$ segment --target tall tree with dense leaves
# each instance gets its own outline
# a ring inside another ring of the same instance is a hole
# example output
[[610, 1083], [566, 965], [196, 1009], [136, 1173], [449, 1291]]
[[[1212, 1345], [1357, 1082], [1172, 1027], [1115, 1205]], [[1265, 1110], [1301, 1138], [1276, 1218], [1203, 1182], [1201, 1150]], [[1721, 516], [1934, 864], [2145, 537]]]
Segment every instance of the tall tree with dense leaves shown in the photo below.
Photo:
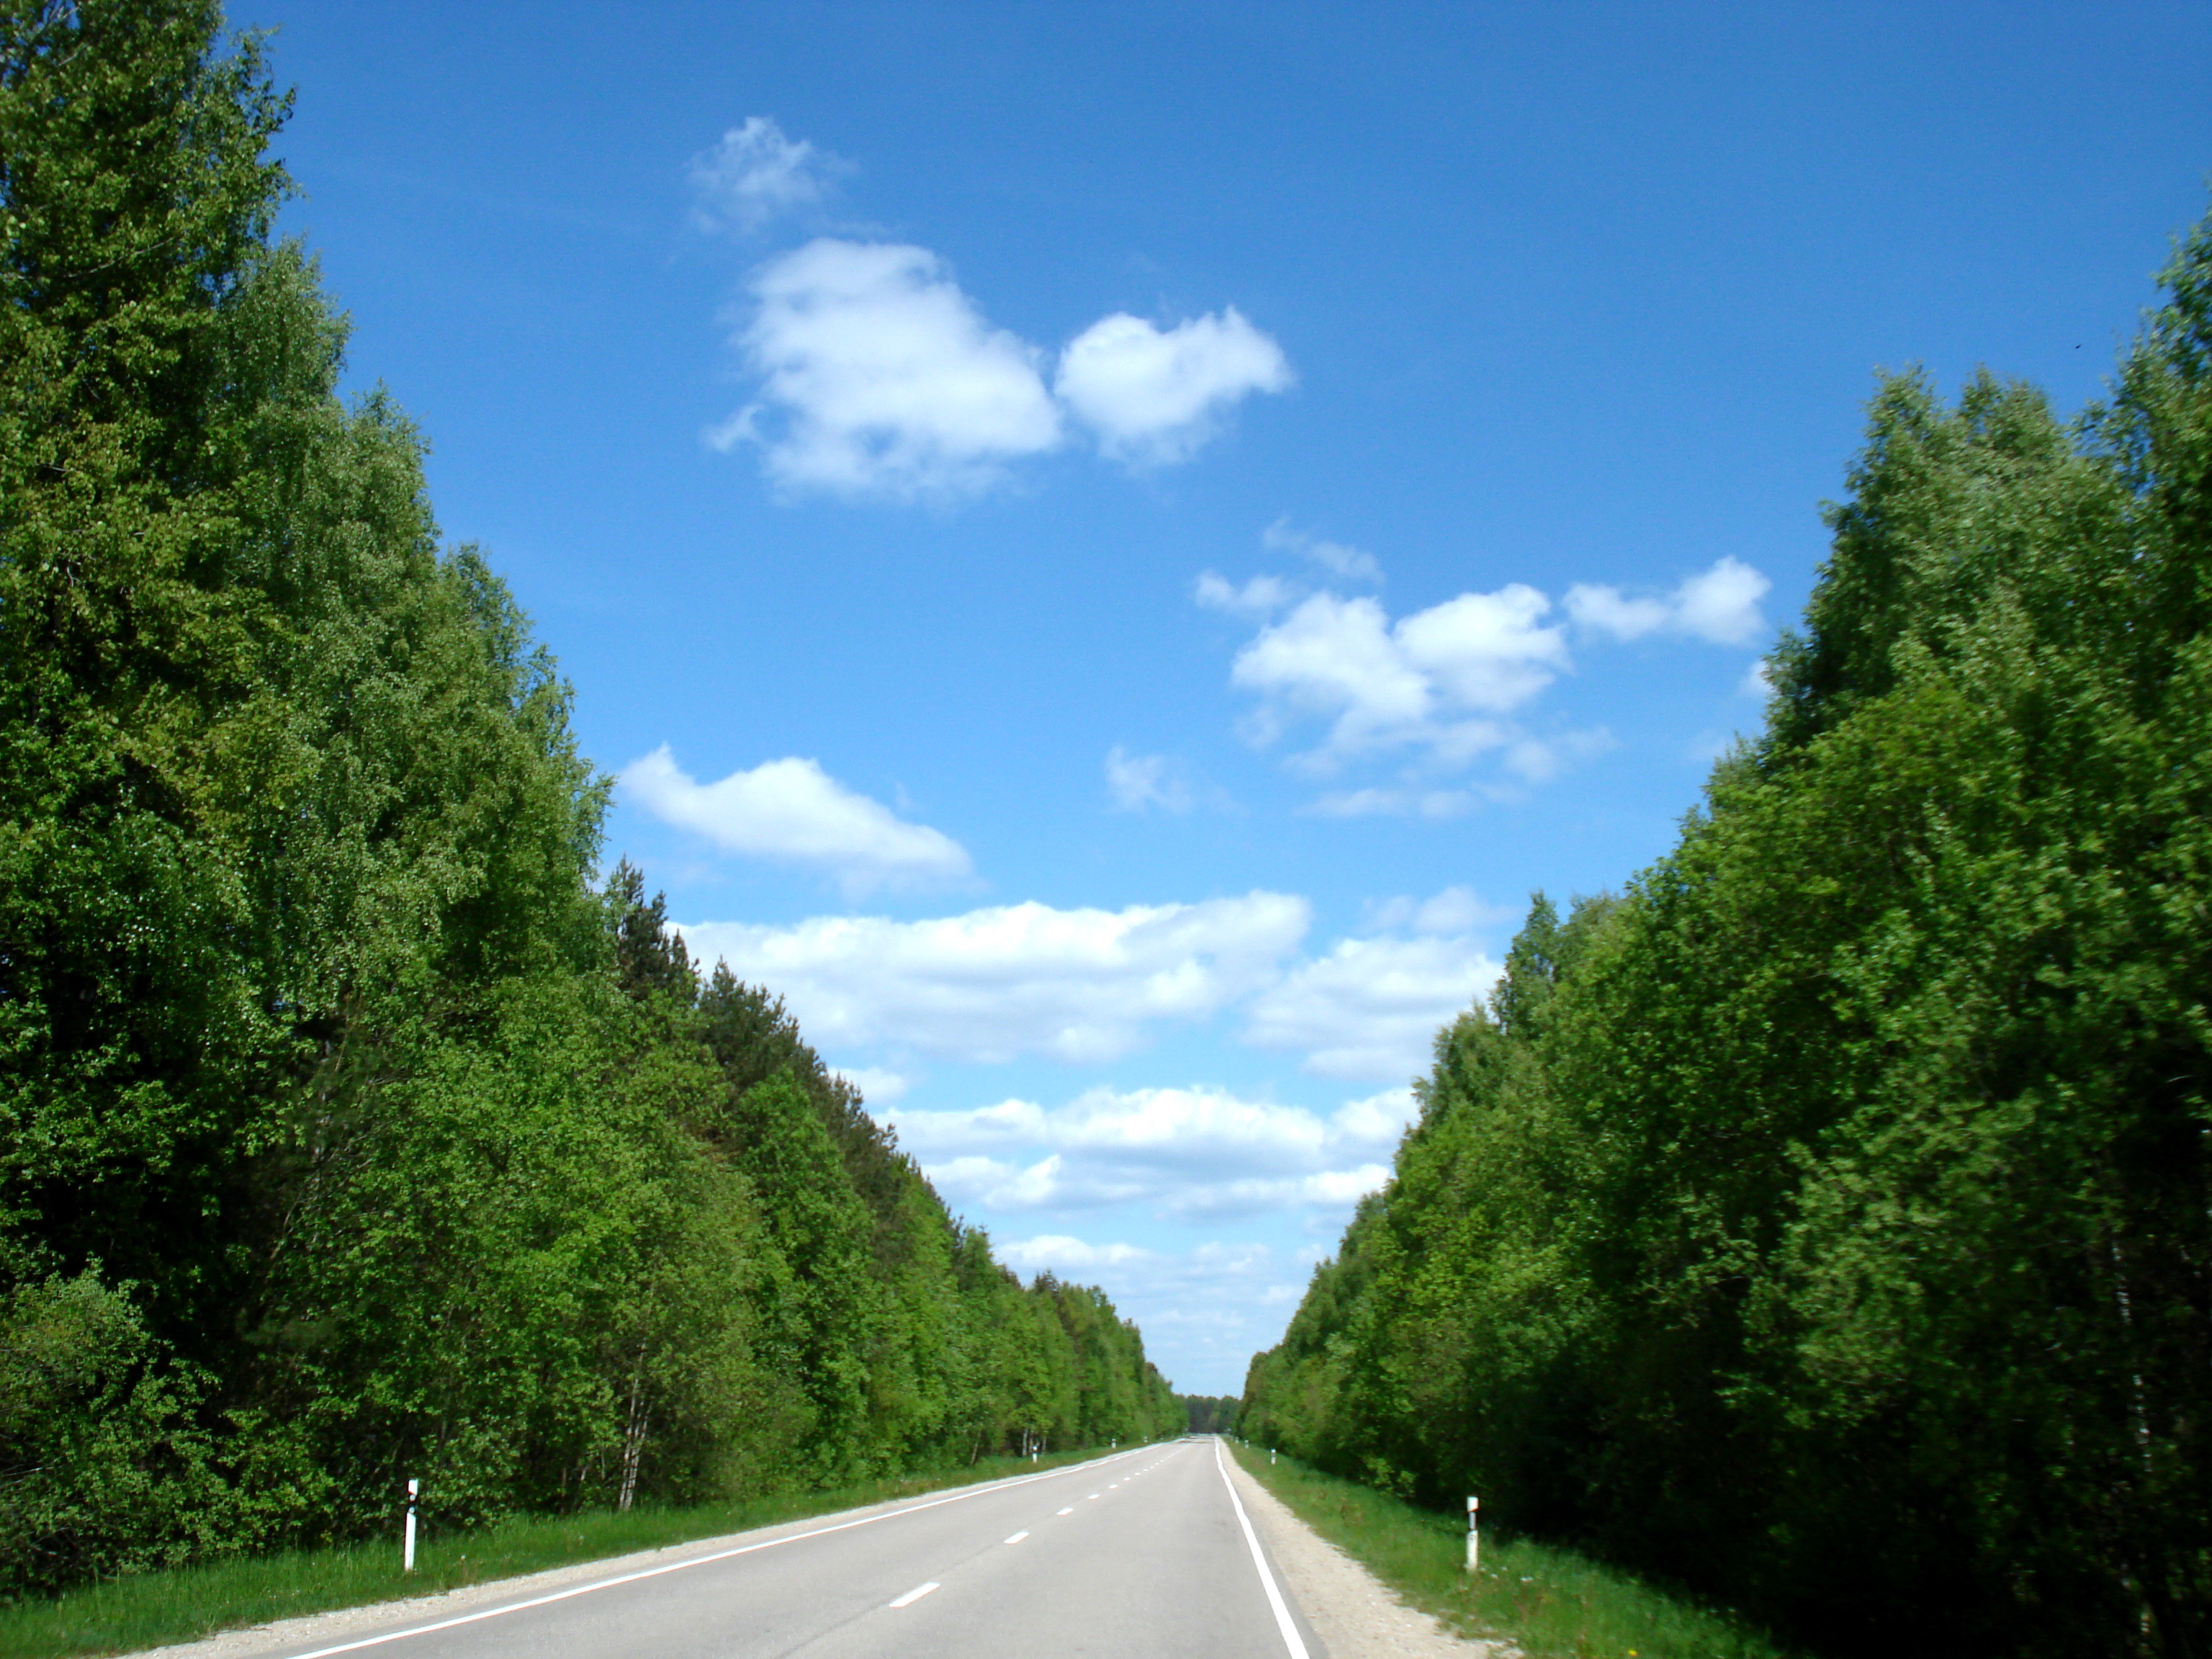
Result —
[[205, 0], [0, 0], [0, 1589], [38, 1589], [247, 1548], [349, 1538], [380, 1522], [399, 1477], [417, 1475], [440, 1524], [599, 1504], [691, 1500], [966, 1461], [1014, 1443], [1042, 1377], [1081, 1375], [1112, 1410], [1067, 1411], [1073, 1444], [1158, 1393], [1133, 1330], [1077, 1358], [1060, 1289], [1012, 1282], [764, 990], [697, 972], [660, 899], [626, 861], [596, 883], [606, 786], [574, 746], [568, 688], [483, 557], [439, 545], [415, 430], [381, 392], [344, 406], [336, 391], [346, 333], [302, 252], [270, 240], [286, 179], [267, 149], [289, 105]]
[[1492, 1002], [1446, 1031], [1390, 1186], [1360, 1212], [1277, 1349], [1254, 1362], [1247, 1422], [1340, 1468], [1433, 1499], [1480, 1490], [1487, 1510], [1728, 1596], [1838, 1651], [2199, 1655], [2212, 1647], [2212, 221], [2185, 241], [2111, 399], [2069, 427], [2033, 389], [1978, 376], [1949, 407], [1914, 374], [1885, 382], [1802, 634], [1784, 641], [1767, 732], [1716, 770], [1705, 813], [1619, 902], [1534, 910]]

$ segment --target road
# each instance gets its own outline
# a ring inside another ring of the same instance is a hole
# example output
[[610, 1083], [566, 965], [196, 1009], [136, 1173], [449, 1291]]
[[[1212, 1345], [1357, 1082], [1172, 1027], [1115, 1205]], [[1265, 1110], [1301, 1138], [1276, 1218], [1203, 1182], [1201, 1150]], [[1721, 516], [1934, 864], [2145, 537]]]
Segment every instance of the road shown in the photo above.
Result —
[[1060, 1659], [1061, 1655], [1155, 1659], [1319, 1659], [1317, 1650], [1229, 1484], [1218, 1443], [1195, 1440], [1147, 1446], [1078, 1466], [721, 1540], [682, 1559], [610, 1565], [607, 1572], [439, 1620], [395, 1607], [393, 1624], [325, 1644], [277, 1650], [287, 1659], [326, 1659], [353, 1653], [384, 1659]]

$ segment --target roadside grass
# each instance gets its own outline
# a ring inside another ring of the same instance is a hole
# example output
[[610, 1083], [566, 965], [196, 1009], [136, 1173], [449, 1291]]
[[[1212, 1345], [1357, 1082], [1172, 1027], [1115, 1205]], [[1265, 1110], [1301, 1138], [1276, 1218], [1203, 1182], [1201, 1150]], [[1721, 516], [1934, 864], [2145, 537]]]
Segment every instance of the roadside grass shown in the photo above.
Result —
[[1267, 1454], [1230, 1443], [1242, 1466], [1318, 1533], [1348, 1553], [1407, 1601], [1468, 1635], [1509, 1640], [1533, 1659], [1790, 1659], [1788, 1651], [1745, 1625], [1566, 1550], [1486, 1532], [1481, 1541], [1480, 1574], [1466, 1573], [1464, 1522], [1284, 1458], [1271, 1465]]
[[519, 1517], [484, 1529], [441, 1536], [427, 1529], [418, 1543], [416, 1572], [402, 1573], [398, 1539], [227, 1559], [104, 1581], [53, 1596], [0, 1602], [0, 1659], [87, 1659], [197, 1639], [216, 1632], [332, 1609], [427, 1595], [464, 1586], [756, 1528], [1026, 1473], [1036, 1473], [1111, 1455], [1096, 1448], [1040, 1458], [991, 1457], [963, 1468], [875, 1480], [842, 1488], [678, 1509], [648, 1507], [548, 1517]]

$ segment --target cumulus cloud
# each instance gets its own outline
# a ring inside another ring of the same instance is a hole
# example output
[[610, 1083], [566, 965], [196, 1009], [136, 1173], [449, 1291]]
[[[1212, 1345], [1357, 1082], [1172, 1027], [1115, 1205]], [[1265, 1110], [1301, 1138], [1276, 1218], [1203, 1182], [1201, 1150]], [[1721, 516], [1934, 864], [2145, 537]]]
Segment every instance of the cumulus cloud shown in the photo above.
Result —
[[1232, 684], [1260, 695], [1261, 704], [1245, 728], [1255, 742], [1271, 743], [1297, 716], [1317, 716], [1331, 722], [1327, 738], [1305, 759], [1324, 769], [1364, 752], [1410, 745], [1424, 746], [1445, 764], [1462, 764], [1477, 753], [1506, 744], [1514, 733], [1497, 718], [1532, 699], [1569, 666], [1563, 629], [1545, 621], [1552, 602], [1533, 587], [1514, 584], [1492, 592], [1466, 594], [1392, 623], [1376, 600], [1322, 592], [1311, 595], [1280, 620], [1268, 624], [1239, 652], [1231, 670]]
[[885, 886], [910, 886], [965, 878], [973, 872], [969, 857], [959, 843], [933, 828], [901, 820], [880, 803], [842, 787], [811, 758], [786, 757], [702, 785], [684, 771], [665, 744], [623, 769], [619, 779], [625, 796], [662, 821], [694, 831], [727, 852], [820, 867], [834, 874], [851, 894]]
[[[1122, 313], [1102, 319], [1066, 344], [1048, 387], [1047, 353], [988, 320], [935, 253], [917, 246], [823, 237], [768, 261], [754, 274], [733, 316], [732, 344], [761, 386], [757, 398], [704, 434], [714, 449], [757, 445], [770, 477], [787, 489], [902, 501], [960, 498], [1002, 482], [1012, 463], [1059, 448], [1073, 417], [1109, 456], [1142, 466], [1183, 461], [1213, 434], [1236, 404], [1252, 393], [1286, 389], [1292, 377], [1281, 348], [1231, 307], [1164, 328]], [[693, 171], [702, 222], [749, 228], [787, 206], [818, 199], [835, 160], [787, 139], [766, 118], [755, 118], [696, 161]]]
[[1262, 532], [1262, 545], [1271, 550], [1295, 552], [1333, 574], [1347, 580], [1378, 584], [1383, 580], [1380, 562], [1370, 553], [1346, 544], [1328, 540], [1297, 528], [1285, 518], [1279, 518]]
[[1067, 1235], [1043, 1235], [1000, 1246], [997, 1254], [1011, 1267], [1033, 1274], [1049, 1270], [1064, 1279], [1138, 1263], [1151, 1263], [1163, 1260], [1156, 1252], [1120, 1241], [1098, 1246]]
[[1760, 571], [1725, 556], [1707, 570], [1688, 578], [1666, 596], [1628, 596], [1611, 586], [1577, 584], [1567, 593], [1564, 607], [1576, 625], [1587, 631], [1627, 641], [1659, 632], [1683, 635], [1721, 644], [1745, 644], [1758, 636], [1766, 627], [1759, 605], [1772, 585]]
[[1054, 387], [1060, 400], [1094, 433], [1105, 454], [1142, 465], [1183, 460], [1216, 433], [1227, 410], [1254, 392], [1282, 392], [1293, 382], [1288, 361], [1277, 343], [1231, 307], [1160, 329], [1150, 321], [1121, 312], [1103, 318], [1070, 342], [1060, 355]]
[[902, 499], [958, 496], [989, 487], [1012, 460], [1051, 450], [1061, 442], [1061, 416], [1040, 374], [1041, 353], [1010, 332], [990, 325], [935, 255], [921, 247], [823, 238], [767, 263], [751, 280], [751, 307], [735, 338], [747, 366], [762, 380], [761, 398], [708, 435], [722, 449], [749, 441], [763, 447], [769, 476], [788, 489]]
[[1122, 1204], [1142, 1204], [1165, 1219], [1202, 1223], [1291, 1208], [1341, 1211], [1387, 1179], [1387, 1163], [1412, 1113], [1410, 1091], [1401, 1088], [1353, 1101], [1327, 1115], [1300, 1107], [1249, 1101], [1213, 1087], [1154, 1088], [1122, 1091], [1101, 1087], [1054, 1109], [1017, 1098], [970, 1111], [896, 1111], [888, 1120], [947, 1198], [1000, 1212], [1077, 1212]]
[[1310, 908], [1302, 897], [1257, 890], [1240, 897], [1109, 909], [1060, 909], [1034, 902], [911, 922], [878, 916], [818, 916], [788, 927], [703, 921], [680, 929], [696, 959], [724, 959], [741, 978], [775, 987], [816, 1044], [830, 1051], [883, 1043], [957, 1060], [990, 1062], [1036, 1054], [1079, 1063], [1109, 1060], [1138, 1046], [1155, 1023], [1203, 1019], [1273, 981], [1310, 927]]
[[694, 192], [693, 222], [701, 230], [752, 233], [783, 213], [822, 204], [835, 177], [850, 170], [850, 164], [806, 141], [790, 140], [772, 118], [753, 115], [740, 126], [727, 130], [717, 144], [692, 158], [687, 174]]
[[[1332, 791], [1303, 809], [1318, 817], [1458, 816], [1483, 799], [1512, 799], [1616, 743], [1603, 727], [1546, 734], [1529, 731], [1516, 717], [1571, 665], [1567, 632], [1628, 641], [1661, 631], [1723, 644], [1744, 642], [1765, 629], [1759, 603], [1771, 586], [1765, 575], [1728, 557], [1662, 597], [1626, 595], [1614, 587], [1576, 584], [1559, 607], [1536, 587], [1516, 582], [1488, 592], [1469, 592], [1394, 620], [1376, 598], [1306, 589], [1279, 575], [1256, 575], [1239, 586], [1209, 570], [1196, 580], [1196, 603], [1260, 624], [1258, 631], [1236, 654], [1231, 683], [1257, 698], [1238, 724], [1248, 742], [1266, 748], [1304, 721], [1325, 725], [1321, 741], [1291, 757], [1299, 769], [1326, 775], [1359, 758], [1395, 752], [1409, 757], [1398, 783]], [[1304, 551], [1339, 575], [1380, 575], [1369, 555], [1313, 538], [1279, 520], [1262, 537], [1267, 545]], [[1437, 778], [1491, 754], [1501, 778], [1477, 787], [1445, 787]]]
[[1376, 1080], [1404, 1079], [1426, 1070], [1435, 1032], [1486, 992], [1500, 968], [1466, 934], [1426, 934], [1343, 939], [1325, 957], [1304, 963], [1252, 1000], [1244, 1037], [1256, 1047], [1304, 1052], [1304, 1069], [1322, 1076]]
[[1739, 695], [1764, 701], [1774, 694], [1775, 688], [1770, 663], [1765, 658], [1754, 661], [1746, 672], [1738, 686]]

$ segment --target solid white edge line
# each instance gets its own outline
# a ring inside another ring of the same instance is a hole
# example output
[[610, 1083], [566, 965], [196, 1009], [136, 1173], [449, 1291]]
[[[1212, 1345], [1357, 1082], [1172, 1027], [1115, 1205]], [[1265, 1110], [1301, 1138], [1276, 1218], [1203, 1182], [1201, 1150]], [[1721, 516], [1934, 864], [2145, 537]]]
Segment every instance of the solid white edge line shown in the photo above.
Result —
[[1285, 1647], [1292, 1659], [1310, 1659], [1260, 1546], [1256, 1535], [1231, 1481], [1224, 1457], [1219, 1440], [1215, 1441], [1217, 1463]]
[[1100, 1462], [1135, 1455], [1133, 1451], [1061, 1468], [985, 1484], [943, 1498], [833, 1525], [717, 1552], [565, 1589], [533, 1598], [293, 1655], [287, 1659], [322, 1659], [535, 1608], [605, 1589], [904, 1516], [1009, 1488], [1073, 1473]]
[[929, 1581], [908, 1591], [888, 1604], [890, 1608], [897, 1609], [908, 1607], [940, 1587], [938, 1581]]

